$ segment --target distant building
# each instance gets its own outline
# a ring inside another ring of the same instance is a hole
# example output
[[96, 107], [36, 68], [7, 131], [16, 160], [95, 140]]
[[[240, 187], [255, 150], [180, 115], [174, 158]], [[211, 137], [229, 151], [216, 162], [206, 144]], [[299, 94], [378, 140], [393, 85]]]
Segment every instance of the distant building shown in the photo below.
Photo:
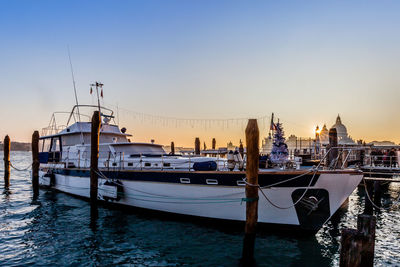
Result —
[[[319, 135], [320, 143], [323, 144], [328, 144], [329, 142], [329, 131], [326, 126], [326, 124], [324, 124], [323, 128], [322, 128], [320, 133]], [[318, 130], [318, 125], [317, 128]]]
[[[310, 153], [310, 150], [312, 150], [315, 144], [315, 140], [311, 138], [308, 138], [298, 137], [292, 134], [287, 138], [286, 139], [286, 143], [288, 147], [289, 156], [290, 155], [301, 154], [305, 154]], [[267, 155], [265, 154], [270, 154], [272, 150], [273, 139], [270, 133], [268, 137], [267, 137], [262, 140], [262, 144], [261, 153]]]
[[[335, 128], [337, 132], [338, 142], [339, 145], [355, 145], [356, 143], [348, 134], [347, 129], [345, 125], [343, 125], [341, 120], [340, 115], [338, 115], [336, 121], [336, 123], [330, 128]], [[329, 131], [325, 123], [319, 134], [319, 138], [321, 145], [325, 145], [329, 144]], [[318, 127], [317, 125], [317, 129], [318, 131]]]
[[330, 128], [336, 128], [338, 140], [338, 144], [343, 145], [352, 145], [356, 144], [354, 140], [348, 135], [346, 126], [342, 124], [340, 116], [338, 114], [336, 121], [336, 123]]
[[227, 150], [229, 151], [230, 150], [234, 151], [237, 150], [238, 147], [234, 145], [233, 144], [231, 141], [228, 143], [227, 144]]
[[[319, 153], [320, 150], [324, 151], [323, 147], [329, 144], [329, 130], [325, 123], [320, 131], [319, 125], [316, 127], [315, 134], [315, 138], [310, 138], [298, 137], [292, 134], [286, 139], [286, 143], [288, 147], [289, 155], [300, 154]], [[346, 126], [342, 122], [340, 117], [338, 114], [335, 124], [330, 128], [335, 128], [337, 132], [338, 140], [338, 145], [356, 145], [356, 143], [348, 134]], [[270, 132], [268, 136], [262, 140], [262, 144], [261, 153], [266, 154], [271, 153], [273, 140], [271, 133]]]
[[368, 143], [365, 145], [372, 146], [388, 146], [392, 147], [393, 146], [397, 146], [394, 142], [390, 141], [373, 141]]

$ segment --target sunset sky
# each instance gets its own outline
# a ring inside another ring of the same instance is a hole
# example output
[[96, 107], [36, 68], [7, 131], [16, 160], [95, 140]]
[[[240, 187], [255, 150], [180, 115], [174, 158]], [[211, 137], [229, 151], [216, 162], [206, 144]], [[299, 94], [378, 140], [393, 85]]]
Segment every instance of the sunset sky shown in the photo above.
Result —
[[[193, 146], [194, 138], [198, 136], [210, 146], [212, 137], [217, 137], [217, 146], [223, 146], [230, 140], [236, 144], [244, 136], [245, 120], [240, 118], [264, 117], [267, 122], [272, 112], [282, 121], [287, 136], [291, 134], [304, 137], [312, 136], [316, 125], [333, 125], [338, 112], [353, 139], [400, 141], [400, 15], [400, 1], [218, 1], [195, 0], [187, 1], [30, 1], [0, 0], [0, 75], [1, 115], [0, 140], [8, 133], [14, 141], [30, 141], [32, 132], [47, 126], [53, 111], [69, 111], [75, 103], [67, 47], [70, 48], [80, 103], [94, 103], [94, 98], [89, 93], [89, 84], [97, 80], [104, 83], [104, 104], [114, 108], [119, 107], [119, 121], [133, 136], [133, 141], [149, 141], [154, 138], [157, 143], [168, 144], [174, 140], [176, 146]], [[261, 137], [267, 134], [267, 123], [260, 122]], [[215, 119], [233, 119], [224, 125], [216, 123]], [[195, 123], [192, 119], [211, 119], [207, 122]], [[140, 117], [138, 113], [148, 114]]]

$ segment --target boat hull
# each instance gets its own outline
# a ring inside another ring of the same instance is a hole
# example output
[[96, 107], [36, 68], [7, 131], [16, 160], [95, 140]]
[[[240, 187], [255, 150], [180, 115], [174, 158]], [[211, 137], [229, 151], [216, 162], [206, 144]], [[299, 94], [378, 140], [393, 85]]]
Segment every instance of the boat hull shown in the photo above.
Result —
[[[207, 218], [241, 222], [246, 220], [246, 201], [253, 201], [245, 197], [244, 172], [207, 172], [163, 171], [104, 171], [98, 181], [98, 198], [102, 201], [114, 204], [170, 213]], [[263, 187], [259, 193], [258, 218], [259, 223], [296, 226], [315, 232], [328, 220], [345, 201], [362, 179], [362, 172], [323, 172], [305, 175], [296, 179], [296, 174], [292, 174], [286, 173], [260, 173], [259, 178], [260, 185]], [[90, 183], [89, 170], [63, 169], [54, 169], [50, 176], [46, 170], [41, 170], [39, 183], [69, 194], [85, 198], [90, 198]], [[278, 184], [270, 187], [268, 185]]]

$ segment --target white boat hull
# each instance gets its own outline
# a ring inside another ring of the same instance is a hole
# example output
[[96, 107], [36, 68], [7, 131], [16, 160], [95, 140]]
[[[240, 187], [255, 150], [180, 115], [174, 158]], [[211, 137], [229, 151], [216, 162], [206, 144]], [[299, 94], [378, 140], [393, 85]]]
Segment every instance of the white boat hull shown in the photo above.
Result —
[[[104, 188], [104, 183], [108, 180], [99, 178], [98, 183], [99, 199], [123, 205], [165, 212], [202, 217], [236, 221], [246, 221], [246, 205], [245, 186], [201, 185], [178, 183], [154, 182], [125, 180], [122, 176], [119, 180], [123, 189], [116, 199], [109, 198], [116, 192], [107, 191], [110, 187]], [[274, 187], [261, 189], [270, 201], [260, 194], [258, 206], [258, 223], [267, 223], [300, 226], [302, 223], [294, 205], [293, 193], [297, 190], [304, 191], [308, 187]], [[345, 201], [362, 179], [362, 174], [347, 173], [339, 174], [322, 173], [311, 190], [327, 190], [329, 198], [329, 214], [322, 223], [329, 219]], [[54, 174], [53, 188], [59, 191], [86, 198], [90, 198], [90, 178], [70, 175]], [[40, 172], [39, 184], [49, 186], [51, 177], [44, 177], [45, 172]], [[306, 228], [315, 229], [311, 226]]]

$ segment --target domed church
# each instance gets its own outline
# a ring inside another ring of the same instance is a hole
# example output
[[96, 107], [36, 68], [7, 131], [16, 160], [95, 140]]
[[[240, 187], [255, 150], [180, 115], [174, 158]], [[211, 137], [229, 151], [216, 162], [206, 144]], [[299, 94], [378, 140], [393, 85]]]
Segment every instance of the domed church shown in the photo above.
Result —
[[[338, 140], [338, 144], [343, 145], [354, 145], [355, 141], [348, 135], [346, 126], [342, 124], [342, 122], [340, 116], [341, 115], [337, 115], [336, 123], [330, 128], [335, 128], [337, 132]], [[326, 126], [324, 124], [323, 128], [320, 133], [320, 142], [323, 144], [328, 144], [329, 142], [329, 131]]]

